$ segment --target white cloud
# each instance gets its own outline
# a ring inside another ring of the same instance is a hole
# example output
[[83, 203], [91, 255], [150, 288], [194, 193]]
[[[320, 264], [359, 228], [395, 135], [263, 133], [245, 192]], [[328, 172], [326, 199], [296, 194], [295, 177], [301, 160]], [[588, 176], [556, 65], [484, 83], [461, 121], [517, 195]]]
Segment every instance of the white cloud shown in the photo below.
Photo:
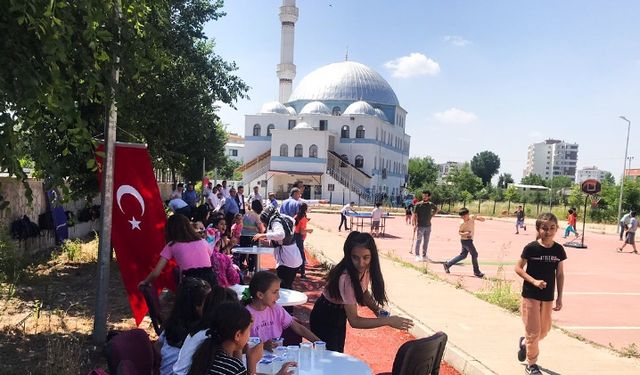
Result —
[[470, 112], [466, 112], [460, 109], [456, 108], [451, 108], [443, 112], [439, 112], [434, 114], [434, 118], [438, 121], [442, 123], [453, 124], [468, 124], [477, 120], [478, 118], [474, 113]]
[[440, 71], [440, 67], [438, 63], [430, 58], [429, 58], [423, 54], [414, 52], [406, 56], [400, 57], [385, 63], [384, 66], [392, 72], [392, 76], [398, 78], [408, 78], [421, 75], [437, 75]]
[[472, 41], [467, 40], [460, 36], [450, 35], [448, 35], [444, 37], [444, 41], [449, 43], [457, 47], [464, 47], [472, 43], [470, 42]]

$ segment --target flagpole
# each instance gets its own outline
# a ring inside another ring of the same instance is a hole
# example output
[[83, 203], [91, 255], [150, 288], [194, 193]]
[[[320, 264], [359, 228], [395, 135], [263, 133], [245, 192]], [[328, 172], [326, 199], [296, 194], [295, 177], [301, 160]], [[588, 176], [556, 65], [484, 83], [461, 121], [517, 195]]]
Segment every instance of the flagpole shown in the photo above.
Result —
[[[99, 241], [97, 276], [97, 284], [93, 336], [94, 343], [99, 345], [105, 343], [107, 332], [106, 328], [107, 322], [108, 290], [111, 255], [111, 235], [114, 179], [114, 158], [117, 122], [117, 108], [115, 88], [119, 81], [119, 57], [116, 55], [112, 72], [112, 82], [109, 114], [105, 132], [105, 155], [103, 161], [103, 187], [101, 195], [101, 225]], [[119, 48], [121, 9], [121, 0], [115, 0], [115, 16], [118, 27], [117, 44]]]

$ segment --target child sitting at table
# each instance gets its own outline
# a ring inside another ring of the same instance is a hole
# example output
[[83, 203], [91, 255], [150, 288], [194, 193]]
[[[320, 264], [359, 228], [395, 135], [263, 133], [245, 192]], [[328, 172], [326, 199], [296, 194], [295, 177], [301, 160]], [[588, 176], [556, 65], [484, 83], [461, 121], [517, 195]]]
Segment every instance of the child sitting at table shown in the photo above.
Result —
[[[207, 337], [194, 354], [189, 374], [194, 375], [217, 374], [230, 375], [255, 374], [258, 361], [263, 357], [263, 343], [248, 348], [249, 332], [252, 326], [252, 316], [246, 309], [236, 302], [229, 302], [218, 305], [207, 332]], [[285, 362], [276, 375], [290, 374], [290, 367], [295, 366], [295, 362]], [[242, 363], [242, 350], [247, 348], [246, 358], [247, 366]]]
[[235, 240], [237, 244], [238, 243], [240, 242], [240, 238], [242, 233], [243, 225], [243, 214], [238, 213], [234, 217], [234, 223], [233, 223], [231, 228], [230, 239]]
[[225, 251], [225, 241], [226, 237], [223, 234], [226, 228], [226, 223], [224, 219], [217, 219], [213, 224], [216, 228], [208, 228], [203, 234], [212, 250], [211, 261], [212, 268], [217, 278], [218, 285], [222, 287], [228, 287], [239, 283], [240, 279], [239, 268], [233, 264], [231, 257], [221, 251]]
[[276, 303], [279, 298], [280, 284], [280, 280], [277, 275], [267, 271], [258, 271], [250, 281], [249, 288], [243, 293], [242, 300], [248, 310], [252, 315], [254, 323], [251, 330], [251, 336], [255, 336], [260, 337], [261, 341], [265, 343], [265, 349], [271, 350], [273, 344], [272, 340], [281, 337], [283, 330], [290, 327], [297, 334], [312, 342], [321, 340], [304, 326], [293, 319], [291, 315], [281, 306]]

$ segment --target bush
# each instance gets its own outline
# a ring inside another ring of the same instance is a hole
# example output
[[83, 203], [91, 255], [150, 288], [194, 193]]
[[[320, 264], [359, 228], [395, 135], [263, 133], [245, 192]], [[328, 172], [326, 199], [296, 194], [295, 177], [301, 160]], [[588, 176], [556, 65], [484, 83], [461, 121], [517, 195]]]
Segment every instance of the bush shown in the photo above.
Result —
[[79, 259], [82, 252], [82, 243], [77, 239], [75, 240], [66, 240], [62, 243], [60, 248], [62, 254], [64, 254], [69, 261], [75, 261]]
[[19, 249], [15, 247], [15, 242], [11, 240], [9, 234], [4, 232], [0, 232], [0, 282], [5, 282], [13, 284], [20, 278], [25, 270], [28, 263], [26, 258]]

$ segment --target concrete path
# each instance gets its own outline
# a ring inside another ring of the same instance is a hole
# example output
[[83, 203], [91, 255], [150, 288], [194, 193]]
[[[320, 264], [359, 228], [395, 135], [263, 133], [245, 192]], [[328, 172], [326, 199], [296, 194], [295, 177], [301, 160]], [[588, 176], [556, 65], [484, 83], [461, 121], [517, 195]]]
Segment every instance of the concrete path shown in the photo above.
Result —
[[[517, 338], [522, 335], [523, 327], [520, 317], [488, 303], [482, 301], [463, 289], [458, 289], [453, 285], [433, 278], [416, 269], [410, 268], [392, 260], [389, 256], [383, 256], [381, 260], [389, 297], [393, 304], [392, 309], [398, 313], [412, 318], [416, 323], [415, 336], [425, 336], [434, 331], [442, 331], [448, 334], [449, 340], [445, 360], [464, 374], [524, 374], [524, 365], [516, 360]], [[580, 341], [554, 328], [541, 345], [540, 365], [547, 374], [640, 374], [640, 360], [621, 357], [615, 352]], [[320, 258], [336, 264], [342, 257], [342, 248], [346, 235], [345, 231], [339, 233], [328, 224], [336, 221], [337, 215], [322, 214], [314, 212], [311, 216], [310, 226], [316, 231], [307, 237], [306, 246]], [[387, 249], [396, 247], [393, 241], [404, 238], [396, 233], [396, 237], [377, 240], [378, 246]], [[407, 244], [398, 243], [397, 253], [405, 253], [404, 261], [410, 261]], [[455, 242], [445, 247], [451, 257], [455, 251]], [[496, 272], [485, 265], [483, 272]], [[528, 237], [522, 241], [532, 241], [531, 228]], [[479, 234], [482, 230], [480, 222], [475, 229]], [[396, 226], [402, 224], [402, 218], [397, 218]], [[505, 249], [496, 249], [504, 257]], [[638, 316], [637, 312], [628, 311], [630, 315]], [[505, 254], [511, 260], [514, 254]], [[565, 296], [565, 305], [569, 304]]]

